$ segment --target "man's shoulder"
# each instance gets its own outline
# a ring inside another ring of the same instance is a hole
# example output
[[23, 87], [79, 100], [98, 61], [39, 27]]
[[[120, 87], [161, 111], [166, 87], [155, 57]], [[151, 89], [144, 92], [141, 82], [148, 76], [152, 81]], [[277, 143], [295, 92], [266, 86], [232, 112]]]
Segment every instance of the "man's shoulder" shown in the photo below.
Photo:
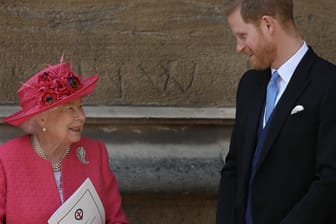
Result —
[[240, 85], [253, 85], [258, 84], [258, 85], [268, 80], [270, 76], [270, 69], [261, 70], [249, 69], [251, 70], [247, 70], [242, 76], [240, 80]]
[[336, 65], [329, 61], [323, 58], [319, 57], [318, 57], [315, 64], [313, 65], [316, 67], [323, 70], [324, 71], [328, 72], [333, 73], [336, 75]]
[[315, 69], [319, 69], [320, 72], [319, 73], [322, 71], [320, 70], [332, 73], [335, 73], [336, 71], [336, 65], [324, 58], [323, 58], [314, 52], [314, 51], [310, 46], [308, 51], [302, 60], [302, 66], [307, 66], [310, 60], [311, 61], [312, 61], [311, 65], [313, 70]]
[[263, 70], [259, 70], [251, 69], [247, 70], [243, 75], [243, 77], [247, 77], [251, 79], [257, 79], [267, 75], [268, 74], [270, 74], [270, 68]]
[[336, 65], [325, 59], [321, 57], [316, 55], [316, 56], [308, 71], [310, 73], [311, 79], [315, 82], [329, 83], [334, 82], [332, 83], [336, 82]]

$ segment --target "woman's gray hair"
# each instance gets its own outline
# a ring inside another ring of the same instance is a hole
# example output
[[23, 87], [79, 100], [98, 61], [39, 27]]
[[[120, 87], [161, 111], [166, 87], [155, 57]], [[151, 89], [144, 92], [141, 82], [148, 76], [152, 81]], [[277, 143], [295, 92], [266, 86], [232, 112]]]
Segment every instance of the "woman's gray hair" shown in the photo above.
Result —
[[39, 127], [37, 123], [37, 115], [34, 116], [23, 122], [23, 123], [20, 127], [22, 130], [28, 134], [35, 134], [35, 133]]

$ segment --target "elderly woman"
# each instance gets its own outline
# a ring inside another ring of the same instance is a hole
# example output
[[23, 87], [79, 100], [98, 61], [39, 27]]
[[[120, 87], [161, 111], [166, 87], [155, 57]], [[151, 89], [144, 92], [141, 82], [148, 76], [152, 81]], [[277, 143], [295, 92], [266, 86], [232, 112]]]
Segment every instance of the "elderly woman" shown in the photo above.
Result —
[[85, 115], [82, 105], [82, 98], [90, 93], [95, 89], [98, 75], [93, 75], [85, 79], [72, 71], [70, 65], [62, 60], [59, 64], [51, 65], [31, 77], [17, 92], [20, 99], [21, 110], [5, 118], [4, 122], [20, 127], [28, 134], [8, 141], [0, 146], [0, 223], [15, 224], [36, 224], [47, 223], [50, 217], [77, 189], [87, 178], [91, 180], [104, 207], [106, 223], [121, 224], [128, 224], [122, 209], [121, 200], [115, 176], [109, 167], [107, 150], [104, 143], [81, 136], [85, 120]]

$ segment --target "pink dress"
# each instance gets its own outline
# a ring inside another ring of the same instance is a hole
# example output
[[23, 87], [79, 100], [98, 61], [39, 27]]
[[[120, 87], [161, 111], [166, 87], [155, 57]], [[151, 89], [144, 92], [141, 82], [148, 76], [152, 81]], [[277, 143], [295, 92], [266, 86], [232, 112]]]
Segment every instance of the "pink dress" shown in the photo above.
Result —
[[[26, 135], [11, 140], [1, 145], [0, 146], [0, 223], [13, 224], [41, 224], [46, 223], [49, 218], [61, 204], [60, 196], [56, 184], [53, 172], [49, 162], [39, 157], [32, 148], [29, 137], [30, 136]], [[63, 195], [65, 200], [70, 197], [75, 190], [80, 186], [88, 176], [94, 185], [104, 205], [106, 217], [106, 223], [111, 224], [127, 224], [118, 188], [116, 179], [109, 167], [107, 151], [105, 145], [101, 141], [97, 141], [82, 137], [80, 141], [71, 145], [70, 154], [63, 160], [61, 174]], [[77, 152], [82, 146], [86, 155], [79, 156]]]

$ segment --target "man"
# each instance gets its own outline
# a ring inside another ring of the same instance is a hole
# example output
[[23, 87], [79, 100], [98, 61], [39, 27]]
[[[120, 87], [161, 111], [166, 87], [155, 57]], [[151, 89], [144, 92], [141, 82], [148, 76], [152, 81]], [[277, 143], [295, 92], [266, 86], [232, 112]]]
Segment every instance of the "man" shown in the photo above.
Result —
[[222, 172], [218, 195], [217, 224], [336, 224], [336, 66], [318, 57], [302, 38], [296, 28], [293, 17], [293, 0], [237, 0], [228, 12], [228, 23], [237, 40], [236, 48], [237, 52], [246, 54], [254, 70], [246, 71], [239, 84], [237, 94], [236, 120], [231, 139], [230, 148]]

